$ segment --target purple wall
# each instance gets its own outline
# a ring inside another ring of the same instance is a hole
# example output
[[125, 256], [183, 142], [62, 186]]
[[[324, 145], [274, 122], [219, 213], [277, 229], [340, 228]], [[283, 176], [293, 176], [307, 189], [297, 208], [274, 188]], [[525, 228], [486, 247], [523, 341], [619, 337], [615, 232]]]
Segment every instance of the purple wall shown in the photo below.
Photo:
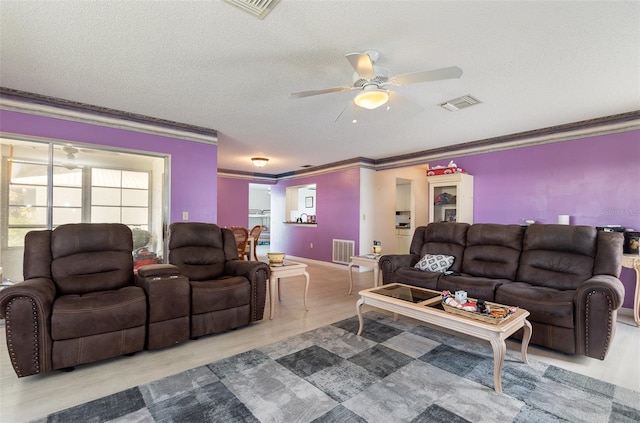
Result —
[[557, 214], [567, 214], [571, 216], [571, 224], [598, 226], [614, 224], [640, 229], [640, 131], [608, 135], [458, 158], [454, 157], [454, 161], [474, 176], [474, 222], [519, 223], [521, 218], [530, 218], [542, 223], [557, 223]]
[[171, 155], [171, 201], [169, 223], [182, 220], [182, 211], [189, 211], [189, 221], [215, 222], [217, 218], [217, 146], [208, 144], [126, 130], [20, 113], [0, 110], [0, 131], [59, 140], [85, 143], [167, 154]]
[[[640, 130], [622, 133], [579, 139], [555, 143], [463, 157], [451, 157], [433, 164], [445, 164], [452, 159], [461, 167], [474, 176], [474, 223], [521, 223], [521, 218], [529, 218], [541, 223], [557, 223], [557, 214], [569, 214], [571, 224], [597, 226], [617, 224], [640, 231]], [[632, 308], [635, 289], [635, 275], [634, 270], [623, 268], [621, 278], [626, 290], [624, 307]]]
[[[355, 252], [359, 247], [359, 223], [360, 171], [358, 167], [310, 177], [280, 182], [272, 187], [271, 193], [272, 199], [272, 220], [271, 251], [284, 251], [293, 255], [328, 262], [332, 262], [332, 239], [355, 240]], [[284, 216], [285, 198], [286, 187], [309, 184], [316, 183], [316, 209], [317, 227], [311, 227], [287, 225], [275, 220], [273, 216]], [[310, 248], [310, 242], [315, 246]]]
[[241, 179], [218, 177], [218, 220], [216, 223], [220, 226], [241, 226], [248, 227], [249, 193], [249, 184], [251, 181]]

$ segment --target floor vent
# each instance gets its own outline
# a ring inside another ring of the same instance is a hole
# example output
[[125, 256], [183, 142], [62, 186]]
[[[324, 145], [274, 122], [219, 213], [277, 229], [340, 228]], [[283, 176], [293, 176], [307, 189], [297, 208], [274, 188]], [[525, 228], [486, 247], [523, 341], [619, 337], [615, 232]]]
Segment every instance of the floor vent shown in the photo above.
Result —
[[347, 240], [333, 239], [332, 260], [335, 263], [346, 264], [350, 264], [350, 257], [354, 255], [355, 241], [351, 240]]
[[470, 95], [466, 95], [448, 101], [439, 105], [447, 110], [452, 111], [457, 111], [481, 103], [481, 101], [474, 97]]
[[228, 3], [242, 10], [259, 18], [259, 19], [263, 19], [275, 6], [279, 0], [224, 0]]

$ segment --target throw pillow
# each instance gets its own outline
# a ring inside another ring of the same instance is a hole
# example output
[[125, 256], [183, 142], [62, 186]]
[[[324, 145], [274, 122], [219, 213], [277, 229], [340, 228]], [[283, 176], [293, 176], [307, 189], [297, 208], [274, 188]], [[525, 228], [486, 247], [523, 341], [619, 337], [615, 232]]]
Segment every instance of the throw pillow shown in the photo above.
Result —
[[439, 272], [446, 272], [453, 263], [455, 258], [452, 256], [438, 254], [438, 255], [427, 254], [422, 257], [414, 267], [424, 271]]

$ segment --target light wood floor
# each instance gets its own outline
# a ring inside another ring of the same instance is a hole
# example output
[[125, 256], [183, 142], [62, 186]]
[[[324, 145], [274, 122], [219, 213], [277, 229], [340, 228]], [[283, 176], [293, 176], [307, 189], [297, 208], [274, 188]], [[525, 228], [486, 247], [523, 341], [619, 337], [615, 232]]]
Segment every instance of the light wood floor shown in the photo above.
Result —
[[[264, 320], [225, 334], [209, 336], [158, 351], [143, 351], [131, 357], [122, 357], [82, 366], [69, 374], [57, 371], [18, 379], [12, 369], [7, 354], [4, 329], [0, 331], [0, 422], [26, 422], [66, 408], [233, 355], [356, 315], [355, 305], [358, 290], [372, 287], [372, 271], [359, 273], [354, 267], [354, 294], [348, 295], [349, 280], [346, 266], [319, 263], [300, 260], [308, 263], [311, 280], [308, 296], [309, 311], [305, 312], [302, 301], [304, 280], [302, 276], [281, 279], [282, 297], [275, 307], [275, 319], [270, 321], [268, 299]], [[625, 309], [619, 319], [612, 349], [604, 361], [583, 357], [573, 357], [530, 346], [528, 358], [546, 362], [582, 374], [640, 391], [640, 329], [634, 326], [630, 310]], [[508, 350], [519, 353], [519, 344], [508, 342]]]

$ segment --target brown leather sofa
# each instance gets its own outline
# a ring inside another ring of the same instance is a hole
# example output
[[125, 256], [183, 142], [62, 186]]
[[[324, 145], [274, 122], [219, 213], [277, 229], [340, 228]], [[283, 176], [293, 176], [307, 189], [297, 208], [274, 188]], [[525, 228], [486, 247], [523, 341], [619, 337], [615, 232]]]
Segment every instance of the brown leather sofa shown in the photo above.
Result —
[[238, 249], [232, 230], [209, 223], [184, 222], [170, 224], [169, 231], [168, 262], [179, 269], [179, 273], [188, 278], [191, 290], [191, 323], [190, 336], [194, 338], [243, 326], [263, 318], [266, 298], [266, 287], [270, 274], [268, 265], [262, 262], [238, 260]]
[[69, 369], [77, 365], [134, 353], [142, 350], [167, 347], [185, 340], [242, 326], [263, 318], [269, 269], [265, 263], [238, 260], [237, 250], [232, 233], [213, 224], [182, 223], [170, 225], [170, 260], [177, 265], [161, 264], [142, 266], [134, 276], [132, 231], [123, 224], [74, 224], [62, 225], [53, 230], [31, 231], [25, 237], [23, 281], [0, 291], [0, 317], [5, 319], [8, 352], [16, 374], [21, 377], [58, 369]]
[[[617, 312], [624, 300], [624, 287], [619, 279], [623, 241], [623, 234], [599, 231], [589, 226], [550, 225], [536, 224], [525, 227], [517, 225], [451, 223], [432, 223], [426, 226], [416, 228], [410, 249], [410, 254], [382, 256], [379, 263], [384, 283], [398, 282], [438, 290], [466, 290], [469, 297], [492, 301], [524, 308], [531, 313], [529, 319], [533, 328], [531, 343], [567, 353], [604, 359], [614, 335]], [[425, 254], [454, 256], [453, 265], [445, 272], [424, 271], [414, 267]]]

